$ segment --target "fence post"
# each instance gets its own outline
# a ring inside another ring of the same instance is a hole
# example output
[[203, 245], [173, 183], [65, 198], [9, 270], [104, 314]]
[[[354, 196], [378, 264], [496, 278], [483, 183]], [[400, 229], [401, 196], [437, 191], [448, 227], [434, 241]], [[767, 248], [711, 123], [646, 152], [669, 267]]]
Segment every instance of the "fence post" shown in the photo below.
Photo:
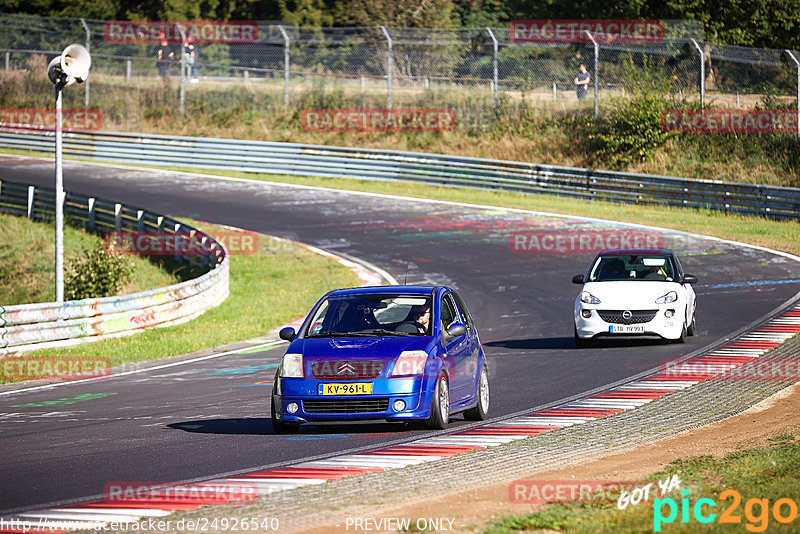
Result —
[[800, 137], [800, 62], [793, 52], [787, 49], [785, 50], [785, 54], [791, 62], [793, 62], [797, 70], [797, 99], [798, 121], [798, 137]]
[[186, 42], [186, 38], [184, 30], [181, 25], [176, 23], [177, 28], [181, 36], [180, 53], [180, 79], [179, 102], [179, 113], [183, 116], [185, 107], [185, 76], [184, 43]]
[[499, 105], [498, 100], [498, 53], [499, 43], [490, 27], [486, 27], [486, 29], [493, 42], [493, 83], [492, 85], [493, 89], [494, 103], [496, 109]]
[[700, 87], [701, 105], [701, 109], [704, 109], [705, 91], [705, 68], [704, 53], [702, 48], [697, 41], [693, 37], [690, 40], [699, 53], [700, 61]]
[[115, 230], [120, 233], [122, 229], [121, 225], [122, 221], [122, 216], [121, 212], [122, 208], [122, 204], [118, 203], [115, 203], [114, 214], [115, 226]]
[[387, 108], [391, 109], [392, 107], [392, 40], [385, 26], [379, 26], [387, 40]]
[[[86, 33], [86, 40], [85, 44], [87, 51], [91, 52], [91, 31], [84, 19], [85, 18], [80, 18], [81, 25], [82, 25]], [[90, 95], [90, 81], [88, 77], [84, 82], [85, 91], [84, 100], [84, 107], [87, 108], [89, 107]]]
[[290, 40], [288, 35], [284, 30], [283, 26], [279, 25], [278, 28], [284, 39], [284, 104], [285, 110], [288, 110], [289, 102], [289, 87], [290, 65]]
[[586, 34], [593, 44], [594, 50], [594, 72], [593, 76], [594, 80], [594, 118], [598, 118], [599, 106], [599, 87], [598, 74], [599, 52], [599, 46], [597, 42], [589, 31], [585, 30]]
[[5, 54], [5, 72], [9, 72], [10, 68], [10, 51], [6, 51]]
[[553, 92], [552, 90], [553, 97], [553, 101], [556, 101], [557, 99], [557, 85], [555, 81], [554, 81], [552, 86]]
[[131, 59], [127, 59], [126, 62], [126, 83], [130, 82], [131, 76]]
[[96, 214], [95, 207], [96, 199], [93, 197], [88, 197], [88, 229], [93, 232], [95, 230], [96, 222]]

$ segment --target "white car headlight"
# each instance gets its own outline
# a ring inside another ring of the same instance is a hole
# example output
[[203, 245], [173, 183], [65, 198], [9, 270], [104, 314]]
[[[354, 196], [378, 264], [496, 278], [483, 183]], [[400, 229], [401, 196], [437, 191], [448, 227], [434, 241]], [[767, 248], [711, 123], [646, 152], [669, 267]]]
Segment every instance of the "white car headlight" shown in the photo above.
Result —
[[587, 291], [582, 291], [580, 298], [581, 302], [589, 304], [600, 304], [601, 300], [593, 295]]
[[674, 302], [678, 299], [678, 294], [674, 291], [670, 291], [670, 292], [656, 299], [655, 302], [657, 304], [666, 304]]
[[283, 356], [281, 367], [281, 377], [303, 378], [303, 361], [302, 354], [292, 354], [288, 353]]
[[428, 356], [427, 352], [419, 350], [414, 351], [403, 351], [396, 360], [391, 376], [400, 376], [419, 375], [423, 373]]

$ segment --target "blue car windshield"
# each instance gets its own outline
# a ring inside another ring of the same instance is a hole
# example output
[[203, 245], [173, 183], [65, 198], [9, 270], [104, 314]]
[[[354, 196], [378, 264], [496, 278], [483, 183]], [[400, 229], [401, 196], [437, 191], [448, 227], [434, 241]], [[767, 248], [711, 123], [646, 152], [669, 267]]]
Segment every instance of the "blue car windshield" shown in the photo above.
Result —
[[359, 294], [329, 297], [317, 308], [307, 330], [306, 337], [391, 336], [430, 335], [431, 296], [427, 295], [415, 295]]

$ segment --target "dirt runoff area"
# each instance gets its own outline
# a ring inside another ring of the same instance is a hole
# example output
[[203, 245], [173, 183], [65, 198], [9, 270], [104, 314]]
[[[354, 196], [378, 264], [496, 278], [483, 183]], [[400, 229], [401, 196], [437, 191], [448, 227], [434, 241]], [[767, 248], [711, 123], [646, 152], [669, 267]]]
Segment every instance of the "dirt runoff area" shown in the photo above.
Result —
[[[784, 434], [800, 434], [800, 382], [762, 401], [744, 412], [721, 421], [621, 453], [611, 454], [563, 468], [522, 477], [525, 481], [566, 481], [573, 480], [596, 481], [629, 481], [644, 480], [648, 475], [663, 469], [673, 460], [698, 455], [709, 455], [720, 457], [737, 450], [768, 445], [768, 438]], [[509, 496], [509, 487], [513, 480], [506, 483], [472, 489], [425, 502], [390, 508], [365, 509], [360, 518], [349, 518], [349, 525], [343, 518], [336, 524], [321, 525], [305, 532], [312, 534], [325, 534], [333, 532], [391, 532], [419, 530], [445, 532], [482, 532], [488, 524], [505, 515], [530, 513], [539, 509], [542, 505], [512, 502]], [[363, 520], [360, 525], [354, 522], [358, 519]], [[407, 528], [402, 521], [409, 521]], [[426, 524], [417, 524], [418, 519]]]

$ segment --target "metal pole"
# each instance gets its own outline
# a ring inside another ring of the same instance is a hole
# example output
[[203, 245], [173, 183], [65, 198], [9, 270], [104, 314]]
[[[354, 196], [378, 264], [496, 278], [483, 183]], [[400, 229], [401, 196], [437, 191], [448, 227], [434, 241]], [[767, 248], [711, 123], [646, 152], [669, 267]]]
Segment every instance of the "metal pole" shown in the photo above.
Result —
[[9, 72], [10, 68], [10, 51], [6, 51], [5, 56], [5, 72]]
[[186, 41], [185, 32], [180, 24], [176, 24], [176, 25], [181, 36], [180, 55], [180, 69], [181, 73], [180, 78], [179, 103], [179, 113], [183, 116], [185, 107], [185, 76], [184, 45]]
[[[86, 43], [85, 45], [88, 52], [91, 53], [91, 31], [85, 21], [84, 18], [80, 18], [80, 21], [86, 33]], [[88, 78], [84, 81], [85, 89], [84, 104], [85, 108], [89, 108], [90, 94], [90, 82]]]
[[392, 107], [392, 41], [391, 37], [388, 32], [384, 26], [380, 26], [383, 33], [387, 40], [388, 45], [387, 48], [387, 108], [391, 109]]
[[700, 58], [700, 85], [701, 105], [701, 109], [704, 109], [705, 91], [705, 68], [704, 53], [702, 48], [697, 41], [693, 38], [689, 39], [698, 51]]
[[486, 29], [493, 42], [493, 83], [494, 103], [496, 109], [499, 105], [498, 100], [498, 50], [499, 46], [498, 41], [490, 28], [486, 26]]
[[288, 110], [289, 104], [289, 86], [290, 64], [290, 40], [282, 25], [279, 25], [278, 28], [284, 39], [284, 102], [285, 110]]
[[55, 83], [56, 99], [56, 115], [55, 119], [56, 125], [55, 168], [55, 262], [55, 284], [56, 302], [60, 303], [64, 302], [64, 277], [63, 260], [64, 256], [63, 235], [63, 212], [64, 200], [62, 158], [62, 94], [63, 82]]
[[786, 56], [795, 64], [797, 71], [797, 99], [798, 121], [798, 137], [800, 137], [800, 62], [793, 52], [787, 49], [785, 52]]
[[597, 118], [599, 113], [599, 95], [598, 74], [599, 52], [599, 46], [598, 44], [592, 35], [588, 30], [584, 30], [586, 34], [593, 44], [594, 48], [594, 76], [593, 74], [594, 82], [594, 118]]
[[126, 63], [126, 82], [130, 82], [131, 76], [131, 60], [127, 58]]
[[553, 101], [556, 101], [557, 99], [557, 85], [555, 81], [554, 81], [552, 86], [553, 92], [552, 90], [553, 96]]

